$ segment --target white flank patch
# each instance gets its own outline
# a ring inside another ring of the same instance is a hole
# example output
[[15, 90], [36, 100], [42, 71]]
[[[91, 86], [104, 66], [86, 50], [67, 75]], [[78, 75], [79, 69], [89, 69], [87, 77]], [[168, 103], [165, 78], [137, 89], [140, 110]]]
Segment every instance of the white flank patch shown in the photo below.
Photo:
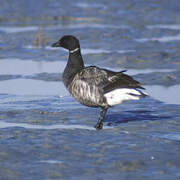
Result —
[[[124, 101], [131, 100], [137, 100], [141, 98], [139, 97], [141, 94], [140, 92], [134, 89], [123, 88], [121, 89], [116, 89], [112, 91], [107, 93], [104, 95], [106, 98], [108, 105], [113, 106], [119, 104], [120, 104]], [[135, 95], [132, 95], [133, 94]]]

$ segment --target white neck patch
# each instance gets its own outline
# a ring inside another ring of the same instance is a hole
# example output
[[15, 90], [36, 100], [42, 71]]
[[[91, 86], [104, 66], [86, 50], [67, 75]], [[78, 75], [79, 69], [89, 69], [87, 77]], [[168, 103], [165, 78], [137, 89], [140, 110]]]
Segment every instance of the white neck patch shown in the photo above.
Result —
[[75, 49], [70, 51], [70, 53], [73, 53], [79, 50], [79, 48], [77, 48]]

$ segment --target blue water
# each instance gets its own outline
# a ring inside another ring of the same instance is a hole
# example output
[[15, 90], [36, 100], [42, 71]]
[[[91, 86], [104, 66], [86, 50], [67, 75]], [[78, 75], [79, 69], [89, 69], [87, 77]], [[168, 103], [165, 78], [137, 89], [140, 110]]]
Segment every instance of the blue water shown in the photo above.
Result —
[[[180, 146], [180, 103], [179, 97], [180, 81], [180, 49], [179, 1], [147, 1], [109, 1], [93, 2], [89, 0], [67, 1], [60, 0], [48, 1], [23, 1], [11, 2], [2, 0], [0, 10], [0, 127], [0, 180], [52, 180], [56, 179], [81, 180], [103, 180], [110, 179], [117, 180], [121, 179], [144, 180], [159, 180], [180, 179], [180, 172], [179, 150]], [[51, 48], [51, 44], [65, 34], [73, 34], [80, 39], [83, 57], [86, 65], [96, 65], [117, 71], [128, 69], [127, 74], [131, 75], [143, 84], [150, 96], [138, 101], [130, 101], [109, 109], [105, 121], [103, 130], [97, 132], [94, 127], [97, 121], [100, 109], [86, 107], [81, 105], [72, 98], [64, 87], [62, 80], [62, 73], [67, 61], [67, 51], [55, 48]]]

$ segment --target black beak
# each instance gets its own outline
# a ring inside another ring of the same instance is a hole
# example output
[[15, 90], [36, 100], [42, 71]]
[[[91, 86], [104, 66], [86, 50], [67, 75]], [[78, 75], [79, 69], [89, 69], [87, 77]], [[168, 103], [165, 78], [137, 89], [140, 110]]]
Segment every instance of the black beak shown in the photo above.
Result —
[[56, 42], [51, 45], [53, 47], [61, 47], [59, 41]]

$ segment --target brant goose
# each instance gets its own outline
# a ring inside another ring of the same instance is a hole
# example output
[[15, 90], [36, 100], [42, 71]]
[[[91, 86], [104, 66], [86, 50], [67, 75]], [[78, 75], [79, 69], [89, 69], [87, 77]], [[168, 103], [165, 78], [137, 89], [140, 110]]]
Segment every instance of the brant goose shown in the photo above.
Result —
[[105, 69], [94, 66], [85, 67], [83, 61], [82, 55], [81, 54], [79, 40], [75, 37], [71, 35], [65, 35], [60, 40], [53, 44], [52, 43], [52, 47], [62, 47], [69, 50], [69, 56], [67, 64], [63, 73], [63, 80], [64, 84], [72, 96], [78, 101], [82, 104], [91, 107], [101, 107], [100, 117], [95, 127], [97, 129], [103, 129], [103, 121], [108, 108], [121, 103], [128, 100], [137, 100], [141, 98], [146, 96], [146, 93], [145, 93], [139, 89], [144, 89], [140, 84], [140, 83], [124, 73], [126, 71], [115, 72]]

